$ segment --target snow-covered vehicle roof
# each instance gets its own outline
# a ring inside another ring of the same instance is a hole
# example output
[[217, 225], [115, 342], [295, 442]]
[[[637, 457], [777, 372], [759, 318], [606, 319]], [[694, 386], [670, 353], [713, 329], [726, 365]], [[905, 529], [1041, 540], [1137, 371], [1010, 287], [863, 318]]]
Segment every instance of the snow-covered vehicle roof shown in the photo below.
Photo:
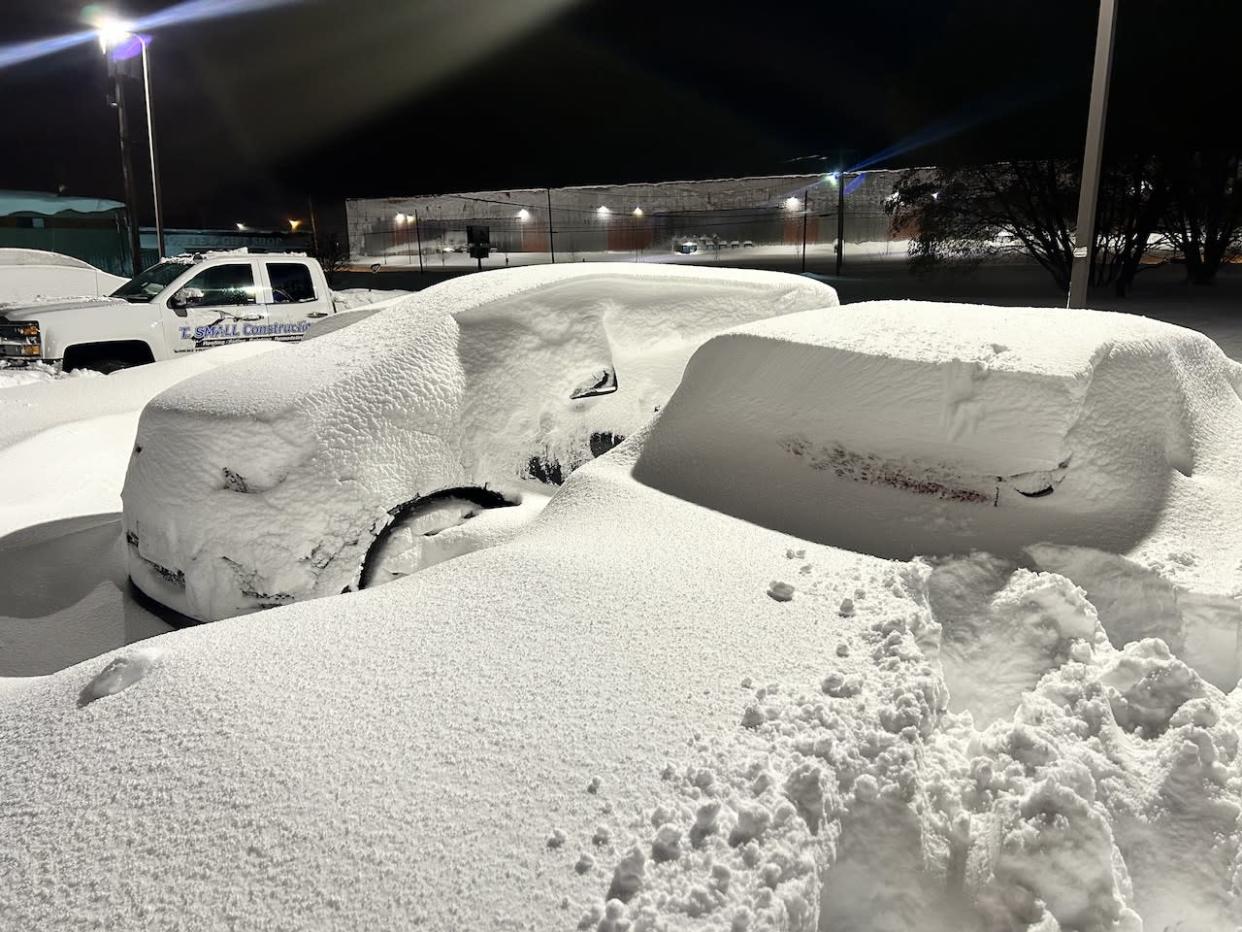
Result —
[[[820, 283], [783, 273], [586, 263], [516, 269], [462, 277], [423, 291], [344, 329], [296, 346], [271, 365], [258, 360], [185, 382], [154, 399], [144, 410], [123, 494], [132, 579], [148, 596], [190, 616], [210, 620], [310, 597], [334, 594], [359, 583], [365, 558], [402, 508], [468, 489], [465, 501], [496, 505], [477, 490], [501, 488], [505, 503], [523, 502], [522, 480], [557, 484], [576, 467], [639, 428], [670, 396], [692, 351], [711, 335], [756, 319], [837, 305], [835, 291]], [[509, 528], [522, 511], [488, 519]]]
[[[1092, 600], [1069, 579], [996, 554], [899, 561], [834, 545], [846, 526], [879, 517], [895, 553], [926, 520], [958, 533], [980, 514], [1012, 510], [1021, 537], [1029, 507], [1089, 497], [1102, 446], [1069, 428], [1034, 432], [1036, 467], [1058, 458], [1057, 434], [1072, 458], [1052, 495], [984, 502], [816, 464], [791, 432], [815, 445], [841, 436], [859, 454], [890, 435], [854, 421], [903, 399], [916, 410], [888, 413], [890, 426], [914, 429], [929, 405], [979, 404], [968, 424], [933, 420], [946, 435], [960, 429], [973, 458], [992, 454], [985, 436], [1076, 384], [1077, 424], [1095, 431], [1107, 414], [1117, 483], [1165, 474], [1167, 497], [1146, 508], [1191, 507], [1187, 482], [1228, 510], [1223, 534], [1183, 535], [1185, 565], [1208, 562], [1235, 522], [1238, 400], [1230, 382], [1236, 371], [1207, 340], [1178, 328], [1080, 312], [977, 312], [948, 307], [867, 305], [761, 323], [706, 342], [662, 414], [608, 455], [577, 470], [540, 516], [514, 539], [379, 588], [174, 633], [36, 681], [13, 684], [0, 699], [0, 800], [0, 828], [17, 842], [0, 848], [7, 886], [0, 921], [15, 928], [173, 924], [197, 928], [357, 928], [657, 930], [1018, 929], [1231, 928], [1239, 919], [1240, 694], [1224, 695], [1177, 655], [1190, 645], [1148, 639], [1176, 603], [1140, 578]], [[965, 398], [956, 367], [1022, 349], [1042, 354], [1027, 406], [1017, 407], [1021, 360], [990, 366]], [[926, 426], [914, 439], [936, 470], [969, 467]], [[1072, 339], [1017, 339], [1038, 317]], [[874, 499], [840, 512], [837, 485]], [[1167, 543], [1174, 530], [1158, 513], [1145, 523]], [[1126, 599], [1148, 612], [1116, 610]]]

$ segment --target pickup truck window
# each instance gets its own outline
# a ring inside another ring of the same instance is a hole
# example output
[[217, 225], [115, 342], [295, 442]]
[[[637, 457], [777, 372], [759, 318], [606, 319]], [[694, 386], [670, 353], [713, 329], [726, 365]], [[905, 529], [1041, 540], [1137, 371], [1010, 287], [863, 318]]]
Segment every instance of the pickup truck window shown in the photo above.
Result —
[[248, 263], [215, 265], [205, 269], [189, 281], [178, 293], [187, 293], [187, 303], [194, 307], [247, 305], [256, 303], [256, 292], [252, 266]]
[[148, 303], [189, 268], [185, 262], [162, 262], [145, 270], [112, 293], [112, 297], [121, 298], [132, 303]]
[[293, 303], [317, 300], [309, 267], [301, 263], [269, 262], [265, 263], [273, 294], [274, 302], [279, 303]]

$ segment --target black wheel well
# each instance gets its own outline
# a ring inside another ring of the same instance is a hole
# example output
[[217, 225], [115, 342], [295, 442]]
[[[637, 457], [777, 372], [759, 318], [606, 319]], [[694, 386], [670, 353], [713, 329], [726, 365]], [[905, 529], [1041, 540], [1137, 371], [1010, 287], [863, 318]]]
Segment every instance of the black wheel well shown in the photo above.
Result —
[[443, 489], [424, 495], [417, 496], [390, 509], [382, 523], [377, 522], [373, 530], [374, 536], [363, 557], [359, 570], [357, 589], [368, 588], [368, 567], [374, 555], [389, 537], [392, 528], [414, 511], [436, 502], [454, 498], [463, 499], [485, 509], [511, 507], [520, 503], [487, 486], [464, 486]]
[[140, 340], [110, 341], [78, 344], [67, 347], [63, 356], [62, 366], [66, 371], [86, 366], [93, 362], [116, 359], [135, 365], [153, 362], [154, 357], [149, 344]]

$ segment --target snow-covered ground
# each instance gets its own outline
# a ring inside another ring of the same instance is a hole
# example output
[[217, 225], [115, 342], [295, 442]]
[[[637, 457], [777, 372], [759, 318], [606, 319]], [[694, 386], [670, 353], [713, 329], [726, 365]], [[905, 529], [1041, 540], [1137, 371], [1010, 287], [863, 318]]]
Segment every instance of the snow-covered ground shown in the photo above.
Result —
[[[1242, 691], [1238, 691], [1242, 424], [1241, 367], [1196, 333], [1126, 316], [879, 303], [786, 316], [713, 339], [696, 353], [668, 406], [616, 450], [578, 470], [520, 535], [370, 591], [326, 598], [170, 634], [34, 679], [0, 681], [0, 801], [0, 834], [20, 840], [0, 847], [0, 927], [387, 928], [905, 932], [1224, 930], [1242, 926]], [[17, 387], [0, 394], [0, 451], [35, 440], [47, 449], [23, 453], [28, 489], [39, 464], [97, 471], [59, 431], [89, 417], [80, 443], [105, 450], [135, 394], [106, 378]], [[14, 528], [80, 511], [11, 496], [4, 512]], [[65, 528], [88, 554], [119, 543], [116, 534], [82, 519]], [[9, 564], [3, 539], [0, 565], [44, 568], [68, 552], [56, 543]], [[392, 423], [368, 417], [359, 437], [374, 440]]]

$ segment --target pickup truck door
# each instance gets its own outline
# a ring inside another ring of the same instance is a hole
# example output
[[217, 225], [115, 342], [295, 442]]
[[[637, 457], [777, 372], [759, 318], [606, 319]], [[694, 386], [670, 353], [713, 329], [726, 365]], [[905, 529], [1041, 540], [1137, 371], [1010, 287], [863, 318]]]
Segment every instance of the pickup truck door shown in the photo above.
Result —
[[332, 299], [316, 269], [306, 260], [284, 256], [256, 260], [262, 271], [263, 290], [271, 338], [283, 340], [300, 340], [314, 320], [328, 316], [332, 311]]
[[241, 257], [196, 268], [189, 277], [177, 284], [166, 300], [166, 309], [163, 313], [168, 344], [173, 353], [183, 353], [253, 338], [261, 334], [266, 321], [266, 307], [261, 301], [255, 260]]

